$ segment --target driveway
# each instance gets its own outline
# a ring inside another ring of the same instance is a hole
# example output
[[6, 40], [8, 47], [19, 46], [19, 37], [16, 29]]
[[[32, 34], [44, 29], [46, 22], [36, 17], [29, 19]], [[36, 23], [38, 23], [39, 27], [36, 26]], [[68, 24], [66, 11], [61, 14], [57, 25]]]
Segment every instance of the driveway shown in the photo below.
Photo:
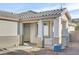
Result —
[[64, 51], [60, 52], [55, 52], [53, 51], [49, 48], [38, 48], [34, 46], [30, 46], [28, 45], [16, 47], [7, 49], [7, 50], [1, 53], [0, 54], [3, 55], [79, 55], [79, 42], [70, 42], [69, 47], [67, 47]]
[[79, 42], [70, 42], [69, 47], [64, 50], [65, 51], [58, 54], [62, 55], [79, 55]]

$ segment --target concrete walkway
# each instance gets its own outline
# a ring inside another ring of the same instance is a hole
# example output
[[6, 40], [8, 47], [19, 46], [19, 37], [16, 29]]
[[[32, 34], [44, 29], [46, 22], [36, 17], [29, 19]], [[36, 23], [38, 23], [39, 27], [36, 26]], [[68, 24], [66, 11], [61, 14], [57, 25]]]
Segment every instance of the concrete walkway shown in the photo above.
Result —
[[64, 50], [63, 52], [59, 52], [57, 53], [52, 51], [51, 49], [47, 48], [39, 48], [32, 46], [27, 45], [23, 46], [16, 47], [7, 49], [7, 50], [1, 53], [0, 51], [1, 56], [2, 55], [79, 55], [79, 42], [70, 42], [70, 43], [69, 47]]
[[58, 54], [62, 55], [79, 55], [79, 42], [70, 42], [70, 43], [69, 47], [64, 50], [65, 51]]

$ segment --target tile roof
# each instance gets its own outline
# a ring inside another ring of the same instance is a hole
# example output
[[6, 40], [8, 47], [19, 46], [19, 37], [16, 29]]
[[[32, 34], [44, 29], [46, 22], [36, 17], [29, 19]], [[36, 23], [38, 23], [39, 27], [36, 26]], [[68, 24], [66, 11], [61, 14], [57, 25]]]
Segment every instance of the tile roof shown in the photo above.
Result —
[[29, 20], [38, 19], [51, 18], [55, 18], [61, 16], [62, 12], [66, 9], [64, 7], [63, 9], [59, 9], [47, 11], [40, 12], [28, 11], [30, 12], [25, 12], [18, 14], [20, 18], [20, 19], [25, 20]]
[[52, 18], [56, 18], [62, 15], [62, 13], [67, 9], [65, 8], [61, 9], [59, 9], [46, 11], [40, 12], [35, 12], [30, 10], [26, 12], [24, 12], [17, 14], [11, 13], [13, 12], [0, 11], [0, 18], [3, 17], [9, 19], [10, 19], [13, 20], [11, 19], [16, 20], [20, 20], [18, 19], [25, 20], [31, 20], [40, 19], [44, 19], [48, 18], [48, 19]]
[[4, 11], [0, 11], [0, 18], [8, 19], [13, 20], [18, 20], [19, 18], [17, 15], [11, 12]]

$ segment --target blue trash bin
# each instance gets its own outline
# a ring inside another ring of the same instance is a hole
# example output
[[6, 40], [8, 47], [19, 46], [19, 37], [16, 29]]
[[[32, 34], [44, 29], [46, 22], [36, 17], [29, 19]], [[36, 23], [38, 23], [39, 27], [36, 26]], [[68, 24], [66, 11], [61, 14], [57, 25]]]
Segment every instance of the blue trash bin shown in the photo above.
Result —
[[54, 44], [53, 47], [54, 52], [61, 52], [61, 44]]

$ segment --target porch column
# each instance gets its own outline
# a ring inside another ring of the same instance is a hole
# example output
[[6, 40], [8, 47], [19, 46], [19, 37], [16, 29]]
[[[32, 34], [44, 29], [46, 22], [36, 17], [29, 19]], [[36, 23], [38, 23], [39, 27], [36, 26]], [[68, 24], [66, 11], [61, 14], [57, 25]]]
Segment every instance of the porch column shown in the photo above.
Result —
[[65, 21], [65, 23], [61, 25], [63, 25], [63, 29], [62, 27], [63, 31], [63, 35], [61, 36], [68, 36], [68, 21]]
[[62, 46], [64, 49], [67, 45], [68, 46], [69, 41], [69, 37], [68, 28], [68, 21], [64, 21], [66, 22], [62, 23], [63, 27], [62, 28]]
[[53, 43], [54, 44], [61, 44], [61, 28], [62, 30], [61, 18], [58, 18], [54, 20], [54, 26], [53, 24], [54, 32], [53, 36], [54, 34], [53, 38], [54, 36]]
[[23, 24], [19, 22], [18, 25], [18, 33], [20, 40], [20, 45], [22, 45], [22, 41], [23, 31]]
[[50, 21], [50, 37], [52, 40], [53, 36], [53, 21]]
[[44, 35], [43, 31], [44, 33], [43, 28], [43, 21], [39, 20], [41, 21], [38, 21], [38, 33], [37, 44], [38, 47], [43, 47], [43, 33]]

